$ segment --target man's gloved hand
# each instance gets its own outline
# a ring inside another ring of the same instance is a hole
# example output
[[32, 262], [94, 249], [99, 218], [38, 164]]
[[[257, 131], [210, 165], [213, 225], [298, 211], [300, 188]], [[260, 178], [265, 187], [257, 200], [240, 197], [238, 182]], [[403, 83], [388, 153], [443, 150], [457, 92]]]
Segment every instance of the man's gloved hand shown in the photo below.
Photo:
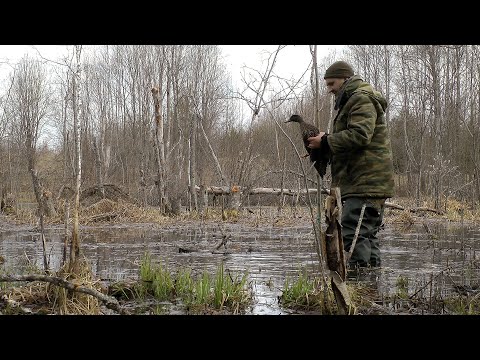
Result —
[[[323, 134], [320, 139], [320, 143], [319, 143], [317, 148], [312, 149], [310, 156], [311, 161], [315, 163], [315, 167], [318, 172], [322, 178], [326, 174], [326, 170], [327, 166], [330, 162], [330, 156], [331, 158], [330, 150], [327, 140], [328, 134], [324, 133]], [[315, 140], [319, 139], [315, 136]]]

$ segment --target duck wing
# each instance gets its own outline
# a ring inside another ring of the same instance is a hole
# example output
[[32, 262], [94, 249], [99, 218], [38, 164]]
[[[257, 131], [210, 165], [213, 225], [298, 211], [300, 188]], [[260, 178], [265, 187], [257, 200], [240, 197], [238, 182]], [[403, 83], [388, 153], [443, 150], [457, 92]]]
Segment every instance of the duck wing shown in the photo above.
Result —
[[305, 123], [301, 130], [302, 130], [302, 136], [303, 142], [306, 150], [310, 155], [312, 149], [308, 147], [309, 143], [307, 139], [311, 137], [317, 136], [319, 134], [319, 130], [314, 125]]

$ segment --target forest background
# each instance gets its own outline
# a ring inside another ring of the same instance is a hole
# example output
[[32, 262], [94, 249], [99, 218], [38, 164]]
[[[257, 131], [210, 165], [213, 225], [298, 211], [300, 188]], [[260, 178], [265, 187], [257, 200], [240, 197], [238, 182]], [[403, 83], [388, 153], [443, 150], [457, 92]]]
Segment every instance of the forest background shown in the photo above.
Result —
[[[233, 82], [221, 45], [104, 45], [100, 46], [71, 46], [62, 58], [48, 59], [40, 54], [27, 54], [5, 72], [0, 93], [0, 170], [1, 196], [21, 203], [60, 199], [79, 182], [80, 189], [97, 188], [102, 194], [108, 184], [121, 188], [141, 205], [158, 207], [163, 214], [181, 209], [198, 210], [198, 187], [222, 186], [228, 189], [279, 188], [298, 189], [303, 186], [302, 164], [286, 135], [290, 136], [301, 154], [304, 148], [296, 126], [284, 123], [292, 113], [298, 113], [324, 131], [329, 131], [334, 113], [332, 98], [324, 89], [323, 72], [335, 60], [345, 60], [351, 63], [355, 71], [385, 96], [389, 104], [386, 117], [393, 153], [396, 197], [412, 198], [418, 207], [427, 200], [437, 209], [445, 208], [449, 199], [456, 199], [475, 209], [480, 201], [479, 145], [480, 137], [480, 46], [473, 45], [344, 45], [342, 52], [334, 51], [322, 57], [317, 56], [317, 46], [303, 45], [312, 56], [301, 76], [283, 77], [277, 75], [276, 66], [289, 46], [282, 45], [264, 56], [258, 68], [244, 67], [240, 84]], [[277, 197], [259, 197], [256, 202], [263, 205], [275, 204]], [[313, 188], [316, 178], [310, 167], [308, 177]], [[329, 186], [330, 177], [328, 173], [323, 185]]]

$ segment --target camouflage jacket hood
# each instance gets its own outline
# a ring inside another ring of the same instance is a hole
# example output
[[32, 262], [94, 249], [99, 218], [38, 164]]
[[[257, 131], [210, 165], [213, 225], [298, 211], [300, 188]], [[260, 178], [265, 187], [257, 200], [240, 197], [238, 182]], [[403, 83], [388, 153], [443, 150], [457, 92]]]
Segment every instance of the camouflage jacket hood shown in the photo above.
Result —
[[387, 107], [387, 102], [381, 93], [373, 89], [373, 87], [368, 83], [363, 81], [360, 76], [357, 75], [352, 77], [345, 82], [340, 90], [335, 103], [335, 110], [338, 110], [341, 106], [345, 104], [348, 99], [352, 96], [354, 92], [360, 91], [374, 98], [379, 103], [384, 113]]
[[394, 192], [393, 168], [390, 144], [385, 119], [385, 111], [387, 107], [387, 100], [369, 84], [357, 76], [353, 76], [344, 83], [336, 98], [335, 108], [339, 111], [334, 121], [333, 131], [327, 138], [332, 156], [331, 166], [332, 174], [332, 186], [339, 186], [343, 198], [354, 196], [362, 197], [385, 198], [392, 197]]

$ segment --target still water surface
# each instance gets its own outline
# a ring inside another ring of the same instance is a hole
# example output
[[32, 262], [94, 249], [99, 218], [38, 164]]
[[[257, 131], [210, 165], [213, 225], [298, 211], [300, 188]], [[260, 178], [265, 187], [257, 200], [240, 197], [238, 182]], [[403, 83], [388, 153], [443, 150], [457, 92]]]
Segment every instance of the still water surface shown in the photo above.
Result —
[[[285, 314], [293, 312], [279, 307], [278, 300], [286, 278], [295, 279], [302, 268], [311, 274], [319, 274], [318, 259], [313, 245], [314, 238], [311, 226], [303, 225], [279, 228], [271, 227], [261, 228], [247, 227], [240, 224], [205, 224], [171, 225], [161, 229], [147, 225], [110, 226], [101, 228], [85, 227], [81, 230], [82, 250], [90, 263], [95, 277], [107, 281], [138, 278], [141, 260], [146, 252], [150, 253], [154, 262], [164, 264], [171, 272], [183, 267], [191, 269], [194, 276], [205, 271], [214, 273], [222, 261], [231, 274], [242, 276], [247, 270], [255, 295], [255, 302], [248, 314]], [[430, 281], [445, 292], [451, 291], [454, 285], [478, 286], [480, 277], [478, 258], [480, 231], [478, 226], [442, 223], [425, 223], [406, 228], [389, 224], [378, 234], [381, 242], [383, 266], [374, 275], [382, 293], [387, 294], [394, 292], [399, 277], [408, 278], [409, 292], [413, 293]], [[42, 247], [39, 233], [26, 230], [0, 232], [0, 254], [6, 260], [2, 266], [5, 271], [17, 274], [22, 273], [31, 265], [43, 267]], [[51, 268], [58, 269], [63, 251], [63, 234], [61, 229], [50, 229], [47, 233], [47, 250]], [[222, 247], [212, 253], [224, 236], [228, 238], [226, 248]], [[449, 269], [447, 276], [437, 276], [445, 274], [445, 269]]]

